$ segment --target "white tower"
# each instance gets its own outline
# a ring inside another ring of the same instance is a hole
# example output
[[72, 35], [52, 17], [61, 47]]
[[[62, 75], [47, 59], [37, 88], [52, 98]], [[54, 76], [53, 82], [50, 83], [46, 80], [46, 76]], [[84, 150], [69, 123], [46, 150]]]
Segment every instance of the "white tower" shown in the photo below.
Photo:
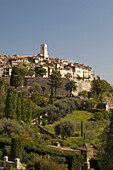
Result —
[[41, 54], [45, 57], [44, 58], [48, 57], [47, 44], [41, 44], [40, 53]]

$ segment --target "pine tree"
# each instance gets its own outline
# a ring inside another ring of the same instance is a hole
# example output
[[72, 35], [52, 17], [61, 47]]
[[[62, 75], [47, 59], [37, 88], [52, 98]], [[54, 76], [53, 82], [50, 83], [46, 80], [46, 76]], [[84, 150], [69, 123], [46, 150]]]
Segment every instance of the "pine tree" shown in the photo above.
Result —
[[55, 96], [56, 96], [57, 87], [58, 88], [60, 88], [62, 84], [62, 77], [60, 71], [59, 72], [56, 68], [54, 71], [53, 69], [52, 75], [51, 73], [50, 78], [48, 84], [50, 86], [51, 92], [51, 99], [53, 96], [53, 90], [54, 88]]

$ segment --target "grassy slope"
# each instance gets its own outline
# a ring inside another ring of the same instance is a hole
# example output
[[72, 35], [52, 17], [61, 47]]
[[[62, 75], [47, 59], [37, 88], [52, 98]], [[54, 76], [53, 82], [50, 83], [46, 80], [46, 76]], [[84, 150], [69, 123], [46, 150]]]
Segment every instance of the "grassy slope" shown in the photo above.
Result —
[[[80, 138], [80, 122], [83, 121], [85, 125], [86, 122], [90, 122], [88, 123], [93, 124], [88, 120], [92, 118], [93, 115], [94, 114], [86, 111], [79, 110], [75, 110], [77, 111], [73, 111], [71, 114], [67, 114], [64, 118], [63, 117], [60, 121], [63, 120], [73, 120], [75, 123], [75, 127], [78, 123], [79, 125], [79, 129], [77, 129], [77, 126], [75, 132], [76, 134], [77, 132]], [[85, 131], [86, 134], [89, 133], [89, 136], [86, 135], [86, 141], [89, 143], [93, 143], [91, 142], [95, 143], [98, 139], [97, 136], [101, 134], [101, 133], [105, 127], [100, 127], [102, 126], [95, 128], [91, 127], [93, 128], [89, 128], [86, 130]], [[53, 122], [55, 123], [51, 125], [46, 125], [44, 128], [48, 130], [49, 132], [54, 133], [55, 133], [54, 131], [54, 127], [59, 121], [55, 121], [57, 122]], [[78, 137], [71, 137], [70, 140], [74, 140], [79, 138]]]
[[[72, 120], [76, 123], [80, 123], [81, 121], [85, 122], [89, 120], [91, 117], [92, 119], [92, 113], [85, 111], [81, 111], [77, 110], [75, 111], [74, 111], [70, 114], [68, 114], [63, 118], [60, 119], [60, 121], [64, 120]], [[59, 121], [56, 121], [54, 124], [50, 125], [46, 125], [45, 128], [46, 129], [51, 132], [54, 133], [54, 127]]]

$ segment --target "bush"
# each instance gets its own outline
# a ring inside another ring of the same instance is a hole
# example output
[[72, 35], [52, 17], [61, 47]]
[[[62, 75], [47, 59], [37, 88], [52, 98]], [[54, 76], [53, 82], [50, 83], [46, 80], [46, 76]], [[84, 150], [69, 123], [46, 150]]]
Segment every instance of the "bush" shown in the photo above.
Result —
[[0, 149], [0, 159], [2, 159], [2, 155], [3, 155], [2, 151]]
[[96, 134], [92, 131], [88, 131], [90, 132], [86, 132], [86, 137], [89, 141], [93, 140], [97, 138]]
[[104, 118], [103, 119], [103, 114], [100, 112], [95, 112], [93, 116], [93, 118], [95, 121], [99, 120], [103, 120]]
[[55, 125], [54, 129], [55, 127], [55, 132], [57, 135], [61, 135], [63, 139], [71, 136], [74, 134], [75, 126], [73, 122], [69, 120], [65, 120], [60, 122], [56, 125]]
[[43, 108], [38, 108], [40, 109], [36, 109], [32, 111], [32, 115], [33, 119], [41, 115], [44, 115], [45, 109]]
[[77, 149], [78, 145], [74, 143], [69, 146], [73, 149]]
[[89, 100], [82, 100], [78, 98], [72, 97], [74, 98], [70, 97], [72, 98], [68, 98], [62, 99], [53, 103], [54, 104], [45, 107], [45, 113], [49, 114], [48, 115], [48, 119], [49, 123], [54, 123], [52, 122], [56, 121], [65, 116], [69, 113], [70, 113], [74, 110], [80, 109], [90, 111], [93, 105], [93, 103]]
[[11, 137], [12, 132], [14, 134], [18, 134], [19, 135], [24, 131], [29, 134], [30, 137], [33, 137], [34, 135], [34, 133], [33, 128], [32, 130], [29, 126], [29, 124], [25, 124], [21, 125], [15, 120], [8, 119], [4, 118], [5, 119], [1, 119], [0, 122], [0, 135], [2, 135], [4, 137]]

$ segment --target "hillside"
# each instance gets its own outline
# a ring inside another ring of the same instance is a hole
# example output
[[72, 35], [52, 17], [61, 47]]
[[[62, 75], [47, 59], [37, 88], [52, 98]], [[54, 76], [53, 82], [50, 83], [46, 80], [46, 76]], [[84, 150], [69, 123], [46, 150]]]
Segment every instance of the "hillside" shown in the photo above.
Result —
[[73, 113], [67, 114], [63, 119], [62, 117], [60, 121], [55, 121], [54, 124], [49, 124], [47, 126], [46, 124], [44, 128], [50, 132], [54, 133], [55, 134], [54, 130], [54, 126], [61, 121], [66, 120], [71, 120], [75, 122], [75, 130], [74, 137], [71, 137], [77, 140], [80, 136], [81, 125], [81, 121], [83, 121], [84, 127], [84, 132], [86, 137], [86, 141], [89, 143], [95, 143], [98, 139], [98, 137], [106, 126], [109, 124], [109, 121], [105, 120], [101, 121], [92, 121], [93, 115], [93, 113], [86, 111], [80, 110], [76, 110], [72, 112]]

